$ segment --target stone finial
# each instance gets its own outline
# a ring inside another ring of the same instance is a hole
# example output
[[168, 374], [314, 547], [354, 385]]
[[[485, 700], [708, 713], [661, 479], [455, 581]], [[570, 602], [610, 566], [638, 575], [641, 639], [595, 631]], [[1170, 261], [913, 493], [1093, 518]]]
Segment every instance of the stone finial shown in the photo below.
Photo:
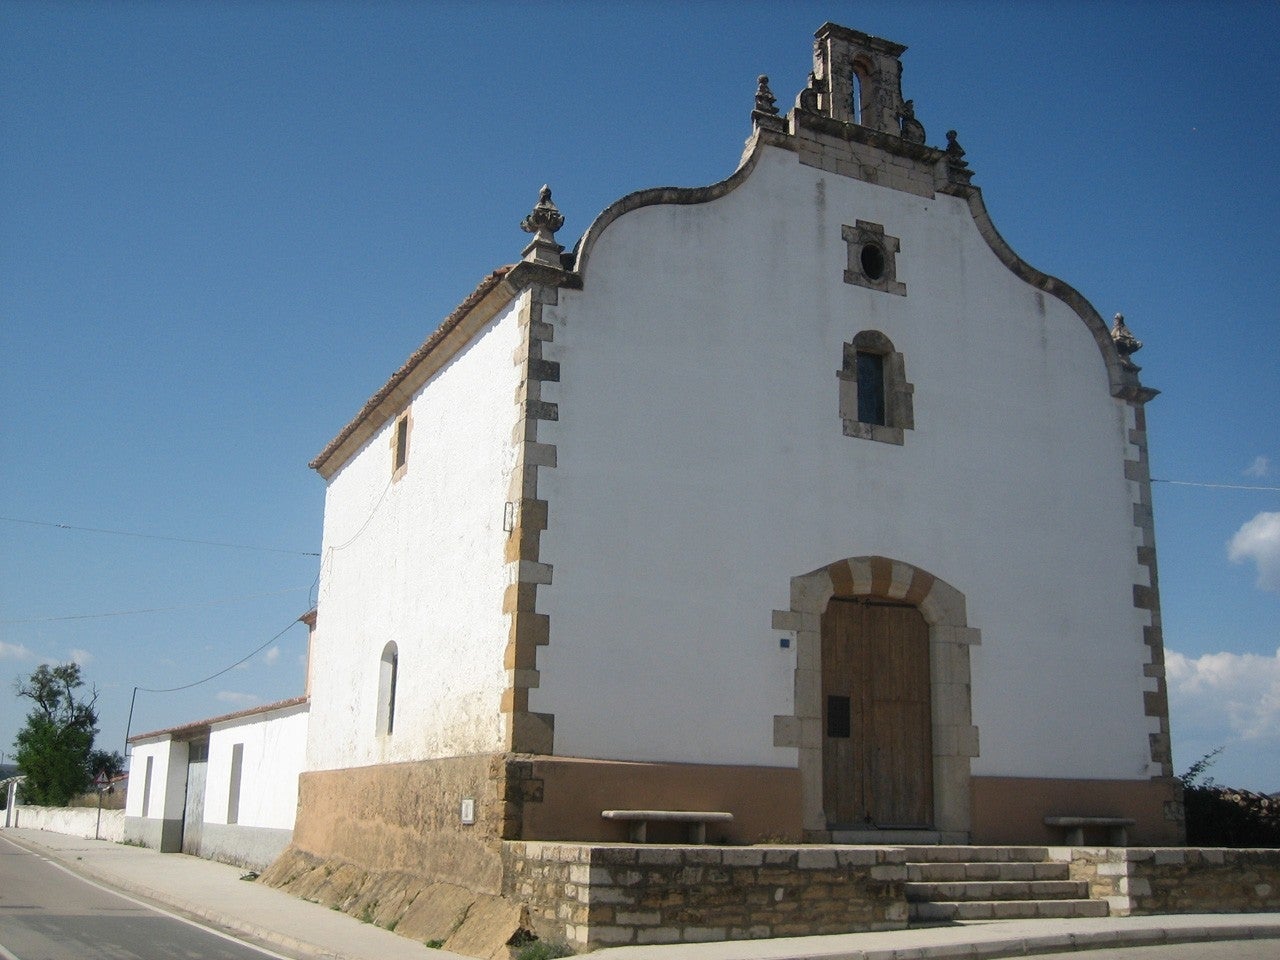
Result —
[[898, 115], [901, 126], [901, 135], [903, 139], [909, 142], [921, 144], [925, 143], [926, 137], [925, 129], [915, 116], [913, 100], [908, 99], [904, 101]]
[[755, 112], [767, 115], [775, 116], [779, 113], [776, 104], [776, 99], [768, 85], [768, 76], [763, 74], [758, 76], [758, 85], [755, 97]]
[[783, 119], [779, 114], [775, 97], [768, 85], [768, 77], [760, 74], [755, 97], [755, 104], [751, 115], [754, 126], [758, 129], [763, 129], [781, 132], [786, 128]]
[[523, 252], [524, 261], [542, 263], [559, 268], [561, 265], [559, 256], [564, 248], [555, 241], [554, 233], [564, 225], [564, 217], [552, 201], [552, 193], [550, 187], [545, 185], [541, 188], [539, 201], [530, 213], [521, 222], [521, 230], [535, 235]]
[[945, 150], [948, 182], [968, 185], [973, 174], [968, 168], [968, 163], [964, 159], [966, 152], [957, 141], [957, 133], [954, 129], [946, 132], [947, 144]]
[[1131, 360], [1131, 355], [1141, 349], [1143, 345], [1141, 341], [1136, 338], [1125, 324], [1123, 314], [1117, 313], [1114, 317], [1114, 321], [1110, 333], [1120, 357], [1122, 365], [1126, 370], [1137, 372], [1141, 369]]
[[807, 86], [797, 95], [796, 108], [802, 111], [813, 113], [819, 113], [819, 84], [815, 73], [809, 72]]

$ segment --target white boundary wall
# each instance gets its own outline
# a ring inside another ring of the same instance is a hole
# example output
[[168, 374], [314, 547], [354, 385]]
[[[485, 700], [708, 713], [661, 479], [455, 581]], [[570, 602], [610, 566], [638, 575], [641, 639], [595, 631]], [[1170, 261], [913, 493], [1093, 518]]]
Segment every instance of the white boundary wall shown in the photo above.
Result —
[[36, 829], [85, 838], [121, 842], [124, 837], [125, 812], [121, 810], [99, 810], [95, 808], [72, 807], [68, 808], [18, 805], [15, 810], [17, 817], [13, 826], [24, 829]]

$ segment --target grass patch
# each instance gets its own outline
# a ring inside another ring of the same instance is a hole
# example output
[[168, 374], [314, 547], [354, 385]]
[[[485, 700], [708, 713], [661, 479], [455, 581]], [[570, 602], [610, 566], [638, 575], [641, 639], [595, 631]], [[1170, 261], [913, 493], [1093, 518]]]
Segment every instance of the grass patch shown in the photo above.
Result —
[[517, 953], [517, 960], [555, 960], [566, 957], [571, 956], [572, 952], [566, 944], [535, 939]]

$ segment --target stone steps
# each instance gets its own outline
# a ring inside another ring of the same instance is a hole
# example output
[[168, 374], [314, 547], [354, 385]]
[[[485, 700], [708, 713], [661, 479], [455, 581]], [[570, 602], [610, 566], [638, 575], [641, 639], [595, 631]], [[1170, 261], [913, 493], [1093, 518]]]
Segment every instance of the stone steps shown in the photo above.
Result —
[[1043, 863], [1049, 860], [1048, 847], [1006, 846], [914, 846], [907, 849], [907, 860], [911, 863]]
[[972, 920], [1098, 917], [1110, 915], [1107, 901], [1088, 899], [1088, 882], [1071, 880], [1069, 864], [1050, 860], [1047, 847], [992, 847], [920, 846], [907, 849], [905, 892], [912, 922], [933, 923]]
[[910, 881], [904, 885], [908, 901], [968, 901], [1057, 900], [1088, 899], [1088, 883], [1083, 881], [1059, 880], [1042, 881], [998, 881], [923, 883]]
[[1075, 900], [997, 900], [960, 902], [948, 901], [910, 903], [910, 920], [920, 922], [940, 922], [969, 920], [1104, 917], [1109, 914], [1108, 903], [1100, 900], [1079, 899]]
[[1052, 862], [1038, 863], [1027, 862], [983, 863], [944, 862], [938, 863], [913, 863], [907, 864], [907, 880], [911, 882], [1012, 881], [1042, 881], [1065, 880], [1069, 879], [1070, 869], [1068, 864]]
[[914, 846], [919, 845], [939, 845], [941, 835], [935, 831], [919, 829], [879, 830], [833, 830], [831, 839], [832, 843], [844, 845], [873, 845], [877, 846], [894, 845]]

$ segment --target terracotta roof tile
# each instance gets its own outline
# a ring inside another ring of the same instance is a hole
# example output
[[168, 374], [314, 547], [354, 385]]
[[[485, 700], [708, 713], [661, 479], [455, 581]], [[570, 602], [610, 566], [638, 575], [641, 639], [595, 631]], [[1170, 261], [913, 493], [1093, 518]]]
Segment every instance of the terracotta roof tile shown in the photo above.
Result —
[[133, 743], [146, 739], [167, 735], [181, 739], [177, 735], [187, 733], [194, 733], [215, 724], [252, 716], [307, 703], [310, 698], [304, 695], [206, 719], [154, 731], [132, 735], [127, 742]]

